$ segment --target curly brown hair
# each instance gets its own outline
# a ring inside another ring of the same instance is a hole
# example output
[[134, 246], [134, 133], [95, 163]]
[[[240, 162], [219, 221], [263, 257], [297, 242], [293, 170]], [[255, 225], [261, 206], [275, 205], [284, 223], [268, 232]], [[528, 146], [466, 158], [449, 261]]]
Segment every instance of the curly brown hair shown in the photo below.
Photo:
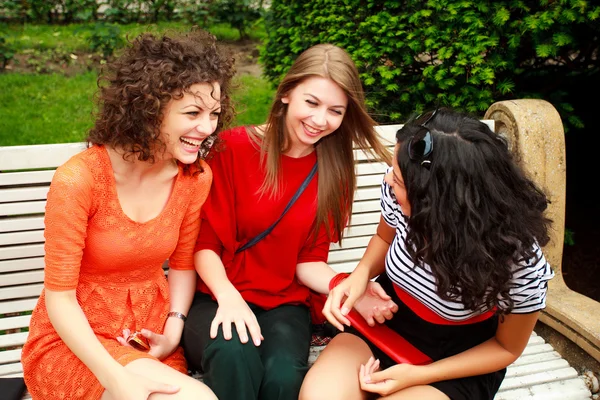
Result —
[[234, 112], [230, 96], [231, 80], [235, 73], [234, 60], [230, 53], [219, 45], [213, 35], [200, 29], [194, 29], [189, 32], [169, 35], [165, 34], [159, 37], [149, 33], [143, 33], [130, 42], [123, 54], [105, 67], [98, 78], [99, 91], [96, 98], [98, 109], [95, 123], [89, 132], [87, 139], [88, 143], [107, 145], [125, 151], [124, 158], [135, 158], [141, 161], [154, 162], [156, 152], [164, 152], [166, 146], [161, 138], [160, 130], [165, 108], [172, 99], [181, 99], [193, 84], [217, 81], [220, 85], [221, 99], [221, 111], [216, 131], [204, 141], [200, 150], [200, 156], [195, 165], [199, 168], [199, 159], [204, 158], [215, 141], [220, 130], [231, 122]]

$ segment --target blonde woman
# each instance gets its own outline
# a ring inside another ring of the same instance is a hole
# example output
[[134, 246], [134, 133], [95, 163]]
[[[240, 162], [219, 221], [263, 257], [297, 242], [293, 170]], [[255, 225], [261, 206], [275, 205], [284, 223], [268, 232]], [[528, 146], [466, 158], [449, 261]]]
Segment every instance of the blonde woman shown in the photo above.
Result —
[[[210, 160], [216, 179], [203, 213], [202, 227], [196, 247], [195, 265], [200, 278], [199, 290], [194, 300], [184, 332], [183, 343], [191, 368], [204, 371], [204, 380], [221, 400], [240, 399], [287, 400], [297, 398], [306, 371], [311, 334], [310, 302], [311, 292], [328, 293], [328, 282], [336, 273], [326, 264], [330, 243], [339, 239], [349, 219], [356, 185], [353, 143], [364, 149], [373, 149], [374, 155], [388, 162], [391, 157], [377, 139], [373, 121], [366, 111], [361, 83], [354, 63], [344, 49], [328, 44], [320, 44], [308, 49], [299, 56], [279, 86], [266, 125], [233, 128], [222, 134], [223, 148]], [[252, 247], [237, 253], [238, 249], [275, 222], [315, 165], [318, 171], [301, 195], [270, 233]], [[391, 308], [387, 295], [379, 299]]]

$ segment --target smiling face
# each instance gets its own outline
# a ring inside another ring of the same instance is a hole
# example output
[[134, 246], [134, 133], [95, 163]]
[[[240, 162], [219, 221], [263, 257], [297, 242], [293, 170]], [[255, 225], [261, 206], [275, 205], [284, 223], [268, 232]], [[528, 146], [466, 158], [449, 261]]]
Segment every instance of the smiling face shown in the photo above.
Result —
[[171, 100], [165, 108], [164, 116], [161, 126], [161, 134], [166, 146], [166, 155], [186, 164], [191, 164], [196, 161], [201, 143], [216, 130], [221, 107], [220, 98], [220, 86], [218, 82], [208, 83], [204, 82], [192, 85], [189, 91], [184, 93], [182, 98]]
[[283, 103], [288, 105], [285, 119], [287, 134], [291, 146], [287, 154], [296, 157], [306, 155], [312, 152], [314, 145], [322, 138], [330, 134], [340, 127], [347, 109], [348, 99], [344, 91], [334, 82], [330, 79], [319, 77], [310, 77], [303, 81], [282, 98]]
[[397, 201], [401, 208], [403, 214], [408, 217], [411, 215], [411, 207], [408, 198], [406, 189], [399, 165], [398, 166], [397, 156], [399, 149], [400, 145], [396, 144], [394, 151], [394, 156], [392, 162], [392, 170], [386, 174], [384, 179], [387, 184], [391, 186], [394, 195]]

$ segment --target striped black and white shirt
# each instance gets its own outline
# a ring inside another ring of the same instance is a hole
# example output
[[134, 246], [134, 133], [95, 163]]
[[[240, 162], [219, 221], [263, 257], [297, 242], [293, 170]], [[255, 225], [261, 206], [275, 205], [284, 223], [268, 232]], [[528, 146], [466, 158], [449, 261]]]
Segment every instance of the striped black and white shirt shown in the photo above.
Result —
[[[384, 181], [381, 188], [381, 205], [383, 220], [397, 231], [386, 256], [385, 265], [386, 272], [391, 281], [435, 313], [444, 319], [453, 322], [465, 321], [490, 310], [484, 308], [476, 310], [465, 309], [460, 301], [452, 301], [442, 300], [436, 293], [436, 278], [432, 275], [431, 268], [426, 264], [422, 266], [415, 266], [406, 249], [407, 220], [395, 198], [391, 196], [391, 187]], [[512, 313], [529, 313], [542, 310], [545, 306], [548, 282], [554, 275], [538, 244], [534, 244], [534, 257], [527, 259], [523, 259], [513, 267], [512, 287], [509, 294], [514, 302]]]

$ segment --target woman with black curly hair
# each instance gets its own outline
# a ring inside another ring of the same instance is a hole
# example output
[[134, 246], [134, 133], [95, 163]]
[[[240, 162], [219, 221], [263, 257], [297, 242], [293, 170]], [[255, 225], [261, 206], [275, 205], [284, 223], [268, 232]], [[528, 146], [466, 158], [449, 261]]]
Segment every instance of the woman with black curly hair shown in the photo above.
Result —
[[[417, 118], [398, 131], [393, 163], [382, 183], [382, 214], [376, 235], [372, 238], [360, 263], [350, 275], [333, 289], [325, 306], [324, 315], [340, 329], [350, 325], [347, 315], [374, 276], [399, 307], [391, 320], [376, 317], [434, 361], [424, 365], [399, 364], [355, 330], [337, 335], [325, 349], [307, 375], [300, 395], [300, 399], [364, 399], [374, 395], [387, 399], [493, 399], [505, 375], [506, 367], [519, 357], [526, 345], [545, 302], [548, 281], [554, 275], [540, 248], [549, 241], [548, 230], [551, 222], [543, 215], [548, 202], [545, 196], [515, 163], [505, 141], [484, 123], [468, 115], [447, 109], [440, 109]], [[331, 381], [344, 383], [333, 386]]]
[[[25, 381], [33, 399], [140, 399], [216, 399], [210, 388], [187, 375], [187, 364], [179, 344], [185, 319], [195, 291], [196, 274], [193, 263], [193, 252], [200, 225], [200, 210], [208, 194], [213, 174], [202, 158], [208, 143], [231, 117], [229, 90], [234, 71], [232, 58], [218, 47], [214, 37], [200, 30], [185, 34], [158, 36], [143, 34], [137, 37], [119, 58], [109, 64], [99, 80], [99, 109], [95, 124], [88, 136], [89, 148], [73, 157], [57, 169], [50, 186], [45, 216], [45, 278], [43, 291], [31, 317], [30, 332], [22, 354]], [[161, 267], [167, 258], [169, 262], [168, 282]]]

